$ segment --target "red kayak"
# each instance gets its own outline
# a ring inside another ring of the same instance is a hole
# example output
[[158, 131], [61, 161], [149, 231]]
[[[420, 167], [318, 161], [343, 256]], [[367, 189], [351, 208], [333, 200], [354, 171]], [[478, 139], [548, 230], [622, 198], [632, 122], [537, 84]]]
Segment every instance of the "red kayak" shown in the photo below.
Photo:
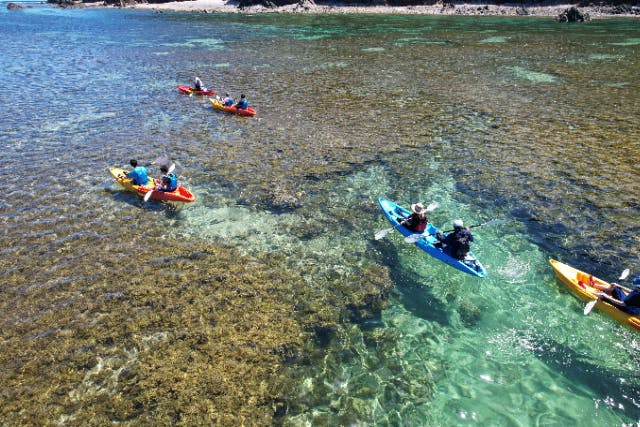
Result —
[[207, 90], [196, 90], [190, 86], [186, 86], [178, 85], [177, 88], [183, 93], [187, 94], [206, 95], [212, 95], [216, 93], [213, 89]]
[[[110, 172], [116, 181], [127, 190], [135, 192], [139, 195], [144, 197], [147, 192], [154, 190], [156, 186], [161, 184], [161, 180], [151, 178], [146, 186], [140, 186], [132, 184], [131, 179], [126, 178], [127, 171], [117, 168], [111, 168]], [[175, 191], [167, 192], [157, 191], [153, 191], [150, 197], [152, 200], [189, 203], [195, 201], [195, 196], [187, 189], [179, 185]]]
[[209, 98], [210, 101], [214, 109], [216, 109], [230, 113], [238, 115], [247, 116], [255, 116], [256, 112], [253, 108], [249, 107], [245, 109], [240, 109], [234, 106], [224, 106], [221, 101], [213, 98]]

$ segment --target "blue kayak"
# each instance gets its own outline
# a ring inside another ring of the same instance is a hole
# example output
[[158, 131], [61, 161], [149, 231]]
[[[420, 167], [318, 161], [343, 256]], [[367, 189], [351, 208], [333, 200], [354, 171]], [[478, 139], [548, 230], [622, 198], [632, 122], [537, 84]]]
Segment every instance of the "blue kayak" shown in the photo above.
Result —
[[[483, 278], [486, 277], [486, 272], [483, 266], [475, 257], [471, 251], [465, 260], [461, 261], [449, 255], [440, 248], [433, 246], [437, 242], [436, 233], [440, 230], [429, 222], [422, 238], [416, 241], [415, 245], [433, 257], [459, 270], [477, 277]], [[414, 235], [415, 233], [401, 225], [400, 221], [411, 214], [410, 211], [384, 198], [379, 198], [378, 201], [386, 218], [393, 226], [398, 231], [404, 236]]]

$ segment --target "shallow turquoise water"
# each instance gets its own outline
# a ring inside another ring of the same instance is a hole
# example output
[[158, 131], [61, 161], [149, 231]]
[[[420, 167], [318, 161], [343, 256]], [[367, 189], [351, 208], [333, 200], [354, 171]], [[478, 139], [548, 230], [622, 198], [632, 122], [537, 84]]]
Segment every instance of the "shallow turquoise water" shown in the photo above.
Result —
[[[0, 94], [5, 113], [0, 124], [0, 160], [5, 166], [6, 197], [0, 204], [3, 256], [20, 258], [25, 252], [51, 261], [61, 245], [96, 227], [121, 228], [120, 217], [142, 217], [127, 224], [132, 233], [146, 233], [151, 225], [167, 228], [160, 245], [172, 238], [226, 242], [250, 256], [267, 253], [287, 254], [287, 269], [305, 272], [305, 285], [321, 288], [333, 277], [346, 277], [360, 266], [374, 261], [388, 268], [395, 285], [390, 305], [378, 319], [343, 324], [330, 342], [316, 348], [308, 365], [292, 367], [300, 385], [288, 402], [289, 412], [278, 421], [286, 425], [631, 425], [640, 421], [637, 335], [598, 313], [583, 316], [582, 305], [556, 281], [547, 260], [552, 256], [605, 278], [615, 278], [625, 266], [637, 271], [638, 157], [638, 43], [640, 31], [636, 20], [611, 20], [566, 27], [545, 19], [394, 16], [313, 16], [203, 15], [107, 10], [59, 10], [40, 5], [21, 12], [0, 11], [3, 48], [0, 76], [9, 89]], [[483, 282], [446, 267], [404, 243], [397, 233], [375, 242], [374, 232], [388, 227], [375, 202], [380, 195], [407, 205], [415, 201], [440, 203], [430, 219], [443, 228], [459, 217], [469, 224], [500, 218], [506, 221], [498, 226], [473, 229], [477, 240], [473, 249], [490, 273]], [[164, 153], [174, 158], [181, 181], [198, 195], [198, 203], [175, 212], [155, 204], [145, 207], [113, 186], [102, 189], [108, 167], [125, 164], [130, 157], [152, 159]], [[248, 120], [213, 113], [206, 99], [179, 96], [174, 85], [189, 83], [196, 73], [218, 91], [246, 92], [259, 117]], [[288, 232], [290, 223], [306, 220], [314, 230], [302, 238]], [[66, 269], [82, 262], [74, 257], [51, 272], [51, 281], [65, 281]], [[282, 193], [297, 200], [288, 208], [273, 202]], [[115, 241], [112, 247], [132, 251], [127, 242]], [[44, 249], [32, 242], [50, 238], [52, 244]], [[87, 190], [69, 194], [73, 184]]]

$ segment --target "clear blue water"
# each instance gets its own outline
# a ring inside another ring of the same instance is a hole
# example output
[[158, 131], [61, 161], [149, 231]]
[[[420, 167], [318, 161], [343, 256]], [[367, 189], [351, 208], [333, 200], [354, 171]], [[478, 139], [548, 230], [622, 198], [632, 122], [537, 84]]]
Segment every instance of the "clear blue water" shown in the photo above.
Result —
[[[46, 299], [59, 300], [72, 285], [92, 289], [98, 267], [86, 260], [116, 252], [134, 255], [139, 244], [158, 251], [172, 240], [194, 245], [224, 243], [250, 259], [272, 256], [329, 308], [341, 307], [333, 283], [357, 283], [363, 267], [375, 265], [387, 271], [393, 285], [388, 306], [376, 317], [357, 321], [341, 318], [327, 342], [307, 341], [305, 359], [280, 367], [296, 384], [280, 397], [288, 411], [276, 413], [274, 423], [289, 425], [634, 425], [640, 422], [637, 334], [599, 313], [583, 316], [583, 305], [556, 281], [547, 259], [556, 258], [609, 280], [628, 267], [638, 273], [638, 194], [640, 29], [637, 20], [608, 20], [567, 27], [541, 18], [479, 18], [411, 16], [205, 15], [124, 10], [65, 10], [36, 5], [18, 12], [0, 9], [0, 74], [5, 90], [1, 91], [0, 152], [6, 191], [0, 205], [3, 288], [7, 296], [0, 312], [4, 348], [45, 332], [37, 322], [30, 328], [15, 320], [40, 310], [56, 318]], [[482, 282], [441, 264], [404, 243], [396, 232], [376, 242], [374, 232], [388, 227], [375, 202], [380, 195], [406, 205], [416, 201], [440, 203], [430, 219], [442, 228], [458, 217], [470, 224], [501, 218], [503, 224], [475, 229], [475, 252], [490, 273]], [[165, 154], [174, 159], [181, 182], [197, 194], [197, 203], [176, 210], [154, 203], [146, 205], [108, 182], [108, 167], [124, 165], [132, 156], [150, 161]], [[174, 86], [190, 83], [196, 74], [218, 92], [246, 93], [258, 116], [249, 120], [215, 113], [204, 98], [181, 96]], [[79, 380], [49, 402], [64, 408], [56, 420], [83, 420], [91, 413], [65, 401], [65, 395], [88, 403], [97, 393], [86, 384], [100, 364], [77, 368], [79, 372]], [[23, 414], [40, 413], [15, 383], [29, 383], [29, 364], [19, 357], [0, 374], [11, 386], [3, 396], [4, 403], [22, 401]], [[114, 264], [112, 274], [129, 274], [129, 266]], [[30, 394], [48, 399], [48, 391], [35, 387]], [[171, 333], [171, 325], [159, 324], [157, 334]], [[78, 328], [79, 321], [58, 328]], [[112, 393], [128, 396], [116, 386]]]

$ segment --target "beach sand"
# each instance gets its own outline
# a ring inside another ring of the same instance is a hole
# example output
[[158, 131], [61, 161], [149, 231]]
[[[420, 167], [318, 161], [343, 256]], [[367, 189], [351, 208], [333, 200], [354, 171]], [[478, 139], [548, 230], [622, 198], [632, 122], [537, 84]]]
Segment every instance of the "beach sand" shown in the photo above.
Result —
[[[166, 11], [180, 11], [210, 13], [303, 13], [364, 14], [415, 14], [438, 15], [477, 15], [500, 16], [544, 16], [555, 17], [570, 8], [576, 4], [550, 4], [546, 5], [534, 4], [504, 4], [500, 5], [481, 3], [443, 4], [412, 6], [351, 6], [338, 3], [318, 5], [310, 1], [274, 8], [269, 8], [262, 6], [255, 6], [239, 9], [237, 0], [189, 0], [156, 4], [137, 4], [131, 7], [155, 10], [159, 12]], [[592, 18], [601, 18], [617, 16], [640, 17], [640, 15], [631, 13], [621, 13], [612, 6], [589, 6], [577, 8], [583, 13], [587, 13]]]

